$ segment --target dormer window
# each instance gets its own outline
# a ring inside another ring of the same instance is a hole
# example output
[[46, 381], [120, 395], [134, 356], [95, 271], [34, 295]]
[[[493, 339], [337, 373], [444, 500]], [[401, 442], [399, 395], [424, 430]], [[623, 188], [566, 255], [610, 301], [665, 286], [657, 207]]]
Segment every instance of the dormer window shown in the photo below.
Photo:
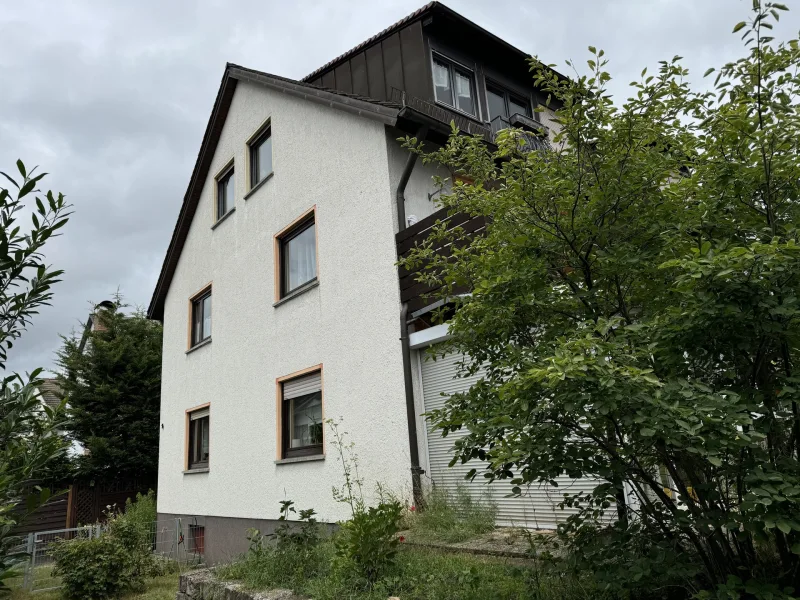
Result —
[[436, 54], [433, 60], [433, 75], [436, 101], [472, 116], [476, 115], [475, 89], [473, 75], [471, 71]]
[[528, 117], [531, 117], [530, 104], [527, 100], [493, 84], [487, 84], [487, 96], [490, 121], [492, 121], [499, 116], [507, 122], [513, 115], [518, 114]]

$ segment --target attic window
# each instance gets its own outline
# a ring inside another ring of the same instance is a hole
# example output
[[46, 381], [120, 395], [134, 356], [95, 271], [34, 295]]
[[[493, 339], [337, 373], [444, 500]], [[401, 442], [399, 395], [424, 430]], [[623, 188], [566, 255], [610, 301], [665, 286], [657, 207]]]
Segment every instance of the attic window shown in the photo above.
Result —
[[272, 174], [272, 151], [271, 128], [269, 124], [261, 130], [260, 130], [248, 145], [250, 158], [250, 186], [252, 190], [260, 183]]
[[467, 69], [460, 66], [453, 62], [436, 55], [433, 60], [433, 75], [436, 102], [449, 106], [472, 116], [476, 115], [475, 104], [475, 90], [473, 74]]

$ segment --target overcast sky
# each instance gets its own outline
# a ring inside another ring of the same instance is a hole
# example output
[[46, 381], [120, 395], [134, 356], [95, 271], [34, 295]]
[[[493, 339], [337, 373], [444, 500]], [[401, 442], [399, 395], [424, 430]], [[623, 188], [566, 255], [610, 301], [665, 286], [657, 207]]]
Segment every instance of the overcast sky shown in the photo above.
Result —
[[[43, 187], [66, 193], [76, 211], [61, 237], [46, 246], [47, 261], [67, 272], [55, 290], [54, 306], [45, 308], [9, 355], [8, 369], [25, 372], [39, 366], [53, 368], [59, 333], [66, 334], [86, 319], [91, 304], [107, 298], [119, 287], [130, 304], [148, 306], [226, 61], [293, 78], [303, 76], [423, 5], [420, 0], [383, 0], [313, 1], [246, 0], [26, 1], [0, 0], [0, 170], [10, 170], [18, 157], [49, 172]], [[655, 69], [658, 60], [680, 54], [699, 82], [703, 71], [740, 55], [739, 39], [729, 33], [735, 23], [748, 17], [749, 0], [563, 0], [559, 2], [495, 0], [450, 0], [447, 5], [523, 50], [562, 67], [567, 57], [583, 63], [588, 44], [606, 50], [617, 83], [611, 87], [620, 95], [645, 66]], [[783, 17], [775, 37], [786, 39], [800, 29], [800, 7], [788, 2], [796, 10]]]

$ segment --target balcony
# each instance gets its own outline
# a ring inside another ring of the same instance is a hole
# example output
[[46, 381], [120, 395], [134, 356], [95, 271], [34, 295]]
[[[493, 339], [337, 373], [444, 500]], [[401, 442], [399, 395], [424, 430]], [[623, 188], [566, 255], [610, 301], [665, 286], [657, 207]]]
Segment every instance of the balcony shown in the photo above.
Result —
[[[396, 234], [396, 242], [397, 254], [399, 258], [406, 258], [413, 248], [422, 244], [429, 236], [433, 227], [440, 222], [446, 222], [449, 230], [458, 226], [470, 237], [481, 235], [486, 225], [486, 219], [482, 217], [472, 217], [463, 213], [448, 215], [448, 208], [443, 208], [438, 211]], [[423, 264], [412, 270], [402, 267], [398, 269], [401, 302], [408, 303], [409, 315], [427, 308], [436, 303], [437, 299], [435, 295], [439, 287], [432, 287], [425, 283], [417, 282], [417, 276], [427, 266]], [[450, 244], [442, 244], [435, 247], [439, 255], [450, 256], [452, 248]], [[456, 289], [454, 293], [468, 293], [469, 289]]]

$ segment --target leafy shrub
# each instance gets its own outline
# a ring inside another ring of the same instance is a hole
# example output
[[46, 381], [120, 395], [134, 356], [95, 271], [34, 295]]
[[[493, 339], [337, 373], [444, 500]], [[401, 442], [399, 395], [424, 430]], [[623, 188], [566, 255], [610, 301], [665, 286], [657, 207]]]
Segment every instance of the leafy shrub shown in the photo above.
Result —
[[163, 565], [158, 562], [152, 553], [152, 529], [155, 518], [155, 495], [151, 492], [144, 496], [138, 494], [135, 504], [128, 500], [124, 514], [110, 514], [104, 531], [98, 536], [90, 539], [80, 538], [69, 540], [59, 540], [52, 545], [52, 552], [56, 565], [53, 574], [62, 576], [64, 595], [68, 600], [99, 599], [114, 597], [123, 591], [144, 589], [144, 579], [163, 574]]
[[131, 554], [118, 537], [106, 534], [93, 538], [78, 538], [70, 540], [58, 540], [52, 545], [51, 550], [56, 565], [53, 574], [62, 576], [63, 594], [67, 600], [84, 600], [88, 598], [100, 600], [114, 597], [126, 590], [144, 583], [142, 579], [136, 580], [134, 562]]
[[[354, 443], [346, 441], [347, 433], [340, 431], [338, 422], [327, 420], [333, 434], [333, 445], [337, 450], [342, 466], [345, 481], [341, 488], [334, 487], [333, 494], [336, 500], [349, 506], [352, 519], [343, 523], [335, 539], [337, 562], [340, 567], [352, 567], [356, 573], [365, 579], [370, 587], [374, 585], [383, 570], [393, 565], [398, 545], [397, 535], [399, 531], [403, 508], [399, 501], [392, 499], [383, 499], [377, 506], [368, 507], [364, 499], [361, 479], [358, 470], [358, 457], [354, 450]], [[378, 489], [380, 495], [382, 489], [379, 484]]]
[[375, 583], [383, 571], [394, 564], [399, 540], [397, 536], [401, 519], [403, 508], [399, 502], [382, 502], [377, 506], [355, 510], [351, 520], [343, 523], [335, 539], [336, 553], [342, 565], [353, 565], [361, 576], [371, 585]]
[[305, 581], [318, 575], [329, 566], [330, 558], [325, 550], [320, 547], [321, 536], [320, 527], [314, 516], [314, 509], [299, 510], [299, 522], [290, 522], [289, 517], [297, 512], [292, 500], [281, 501], [281, 522], [273, 534], [262, 534], [258, 529], [251, 529], [248, 534], [249, 551], [240, 561], [220, 570], [220, 576], [233, 579], [244, 579], [251, 585], [264, 588], [289, 586], [295, 588]]
[[494, 530], [497, 511], [496, 505], [486, 496], [475, 498], [465, 486], [459, 485], [454, 494], [437, 487], [432, 488], [425, 498], [424, 510], [413, 509], [406, 514], [405, 526], [413, 532], [415, 538], [440, 540], [448, 542], [461, 542], [481, 534]]

